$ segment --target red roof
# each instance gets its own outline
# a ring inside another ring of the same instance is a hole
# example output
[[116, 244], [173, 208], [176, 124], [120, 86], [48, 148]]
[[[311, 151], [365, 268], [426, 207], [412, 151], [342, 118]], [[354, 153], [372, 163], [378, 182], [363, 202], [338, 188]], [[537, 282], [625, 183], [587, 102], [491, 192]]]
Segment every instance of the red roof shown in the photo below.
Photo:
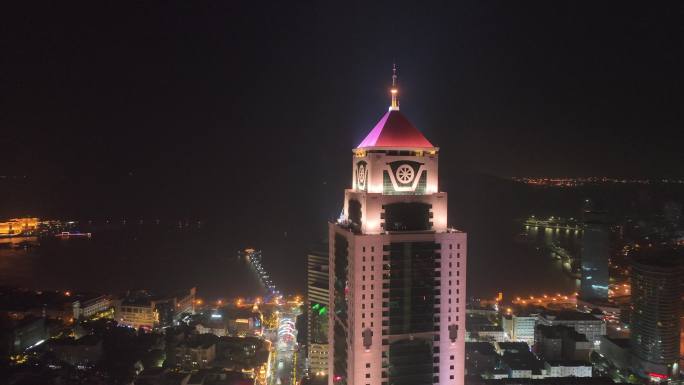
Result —
[[380, 147], [419, 148], [435, 148], [416, 127], [398, 110], [389, 110], [381, 119], [360, 144], [357, 148]]

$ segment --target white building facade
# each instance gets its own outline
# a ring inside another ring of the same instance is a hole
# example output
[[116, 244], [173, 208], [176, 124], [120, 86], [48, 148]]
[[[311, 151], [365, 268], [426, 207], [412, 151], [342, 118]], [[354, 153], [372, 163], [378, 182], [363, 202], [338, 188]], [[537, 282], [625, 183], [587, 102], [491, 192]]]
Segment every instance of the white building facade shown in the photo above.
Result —
[[438, 150], [399, 111], [395, 81], [390, 109], [357, 148], [353, 150], [352, 169], [352, 188], [345, 190], [343, 212], [338, 222], [329, 224], [330, 293], [329, 346], [328, 372], [330, 385], [415, 385], [444, 384], [462, 385], [464, 381], [465, 302], [467, 241], [466, 233], [447, 227], [447, 194], [438, 189]]
[[529, 346], [533, 346], [535, 342], [535, 328], [538, 318], [536, 314], [532, 315], [526, 316], [519, 316], [513, 315], [504, 317], [502, 321], [504, 330], [508, 335], [509, 340], [519, 342], [526, 342]]
[[592, 367], [590, 363], [568, 362], [545, 362], [546, 377], [550, 377], [554, 378], [559, 377], [592, 377]]

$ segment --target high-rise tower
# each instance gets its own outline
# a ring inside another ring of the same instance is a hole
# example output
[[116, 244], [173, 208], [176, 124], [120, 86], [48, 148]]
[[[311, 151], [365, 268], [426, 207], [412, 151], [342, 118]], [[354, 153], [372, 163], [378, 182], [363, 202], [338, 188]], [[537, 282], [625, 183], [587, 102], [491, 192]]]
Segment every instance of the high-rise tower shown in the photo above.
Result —
[[684, 277], [684, 267], [681, 254], [671, 251], [656, 251], [634, 258], [631, 265], [631, 291], [632, 307], [630, 327], [633, 368], [643, 376], [658, 380], [679, 374], [678, 368], [680, 356], [680, 336], [682, 281]]
[[582, 235], [581, 246], [581, 283], [580, 298], [584, 301], [591, 303], [600, 303], [608, 301], [609, 277], [610, 241], [610, 233], [606, 211], [598, 209], [593, 201], [586, 199], [583, 211], [583, 220], [585, 227]]
[[345, 189], [343, 213], [337, 222], [329, 224], [330, 294], [329, 345], [329, 385], [411, 385], [445, 384], [463, 385], [464, 379], [465, 290], [466, 284], [466, 233], [447, 227], [447, 194], [438, 189], [438, 148], [430, 143], [399, 110], [396, 68], [393, 73], [392, 101], [389, 109], [357, 148], [353, 149], [352, 172], [352, 189]]

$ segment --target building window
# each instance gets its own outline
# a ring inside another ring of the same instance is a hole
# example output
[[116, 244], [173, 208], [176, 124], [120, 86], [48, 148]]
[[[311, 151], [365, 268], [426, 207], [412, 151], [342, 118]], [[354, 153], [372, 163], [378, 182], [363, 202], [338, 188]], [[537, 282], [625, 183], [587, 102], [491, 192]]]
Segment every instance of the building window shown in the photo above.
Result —
[[370, 378], [370, 374], [368, 373], [366, 373], [365, 376], [366, 378]]
[[364, 245], [362, 248], [363, 253], [364, 252], [366, 251], [366, 247]]
[[453, 380], [454, 379], [454, 375], [450, 375], [450, 379]]
[[365, 290], [366, 288], [366, 286], [364, 285], [362, 285], [362, 290]]
[[460, 253], [457, 253], [457, 258], [460, 258]]
[[362, 299], [365, 300], [365, 294], [362, 294]]
[[364, 262], [366, 262], [366, 258], [364, 255], [362, 258], [363, 263]]
[[455, 358], [454, 354], [453, 356], [452, 354], [450, 357], [450, 360], [454, 360]]
[[451, 364], [450, 369], [453, 370], [454, 368], [453, 364], [452, 366]]
[[461, 247], [460, 243], [458, 244], [457, 245], [457, 249], [460, 249], [460, 245]]
[[449, 244], [449, 249], [453, 249], [453, 245], [451, 244]]
[[370, 368], [371, 366], [371, 364], [370, 363], [366, 363], [366, 368]]
[[374, 246], [371, 246], [371, 252], [374, 252]]

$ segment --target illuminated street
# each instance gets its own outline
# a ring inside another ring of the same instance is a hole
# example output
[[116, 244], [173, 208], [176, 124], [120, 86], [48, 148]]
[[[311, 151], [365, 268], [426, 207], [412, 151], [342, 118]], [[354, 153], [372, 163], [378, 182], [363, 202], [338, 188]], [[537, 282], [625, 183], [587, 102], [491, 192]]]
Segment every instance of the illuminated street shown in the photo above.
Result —
[[302, 361], [299, 357], [299, 349], [297, 341], [298, 332], [295, 325], [297, 317], [301, 312], [299, 307], [301, 304], [298, 299], [287, 302], [278, 306], [276, 313], [278, 317], [276, 330], [271, 329], [266, 332], [267, 336], [272, 342], [274, 349], [272, 355], [271, 373], [269, 379], [269, 384], [273, 385], [278, 384], [294, 384], [302, 374], [301, 365]]

